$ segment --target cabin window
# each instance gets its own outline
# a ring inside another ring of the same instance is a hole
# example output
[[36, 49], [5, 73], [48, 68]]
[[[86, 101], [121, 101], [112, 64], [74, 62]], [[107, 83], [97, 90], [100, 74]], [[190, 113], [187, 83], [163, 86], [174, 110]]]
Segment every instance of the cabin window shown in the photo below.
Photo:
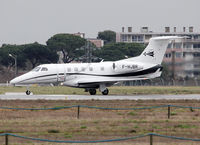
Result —
[[85, 71], [85, 68], [83, 67], [82, 66], [81, 71]]
[[92, 71], [93, 71], [93, 67], [89, 67], [89, 70]]
[[67, 68], [67, 72], [71, 72], [71, 68]]
[[37, 67], [32, 70], [33, 71], [38, 72], [39, 71], [41, 67]]
[[76, 67], [75, 66], [74, 71], [78, 71], [78, 68]]
[[116, 67], [115, 63], [113, 63], [113, 69], [117, 68]]
[[45, 67], [42, 67], [41, 71], [47, 71], [49, 70]]
[[101, 67], [101, 71], [104, 71], [104, 67]]

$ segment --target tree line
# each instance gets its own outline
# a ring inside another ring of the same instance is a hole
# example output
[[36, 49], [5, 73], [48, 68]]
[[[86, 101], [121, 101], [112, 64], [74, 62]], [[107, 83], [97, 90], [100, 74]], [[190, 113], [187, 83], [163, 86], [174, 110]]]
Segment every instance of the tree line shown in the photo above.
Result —
[[[30, 67], [28, 68], [33, 68], [40, 64], [49, 63], [57, 63], [59, 58], [58, 53], [56, 52], [61, 52], [63, 57], [63, 63], [69, 63], [81, 56], [85, 53], [83, 49], [80, 49], [86, 44], [87, 40], [78, 36], [72, 34], [68, 34], [64, 33], [62, 34], [57, 34], [53, 36], [47, 40], [45, 45], [36, 42], [28, 44], [18, 45], [3, 44], [0, 48], [0, 65], [7, 67], [11, 67], [15, 64], [14, 59], [9, 56], [9, 54], [16, 56], [17, 60], [17, 67], [23, 69], [27, 69], [27, 63]], [[102, 59], [106, 61], [113, 61], [129, 57], [133, 57], [139, 55], [143, 50], [145, 46], [141, 44], [133, 43], [116, 43], [115, 39], [117, 34], [113, 31], [104, 31], [98, 33], [98, 38], [104, 40], [105, 44], [102, 48], [93, 50], [93, 55]]]

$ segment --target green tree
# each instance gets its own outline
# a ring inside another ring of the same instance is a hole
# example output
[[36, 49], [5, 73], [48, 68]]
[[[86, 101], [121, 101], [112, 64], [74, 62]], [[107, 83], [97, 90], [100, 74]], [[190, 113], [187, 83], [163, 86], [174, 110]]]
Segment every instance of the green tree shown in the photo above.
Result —
[[135, 43], [109, 43], [111, 44], [104, 45], [104, 47], [99, 50], [96, 50], [94, 53], [94, 55], [103, 59], [106, 61], [114, 61], [127, 58], [128, 57], [134, 57], [140, 55], [142, 51], [143, 51], [145, 46], [141, 44]]
[[21, 68], [25, 68], [26, 64], [26, 60], [25, 56], [23, 52], [24, 50], [24, 46], [22, 45], [15, 45], [3, 44], [1, 48], [0, 46], [0, 64], [1, 64], [7, 67], [12, 66], [16, 63], [15, 62], [14, 59], [9, 56], [9, 54], [14, 55], [12, 56], [17, 56], [17, 66]]
[[163, 68], [162, 71], [161, 78], [166, 81], [166, 80], [170, 80], [171, 79], [171, 75], [167, 64], [163, 62], [162, 64]]
[[98, 37], [96, 38], [104, 40], [105, 45], [106, 44], [111, 43], [115, 43], [116, 41], [116, 32], [109, 30], [105, 30], [107, 31], [100, 32], [98, 33]]
[[32, 44], [28, 44], [23, 47], [25, 47], [24, 52], [24, 53], [26, 57], [26, 59], [30, 61], [32, 65], [32, 69], [33, 68], [40, 64], [45, 63], [56, 63], [58, 59], [58, 55], [54, 52], [49, 49], [46, 45], [42, 45], [36, 42]]
[[61, 51], [63, 55], [63, 62], [68, 63], [74, 60], [77, 54], [80, 55], [81, 55], [80, 51], [84, 51], [80, 49], [80, 48], [85, 45], [86, 40], [78, 36], [77, 36], [70, 34], [57, 34], [55, 35], [49, 39], [48, 39], [46, 43], [47, 43], [48, 48], [49, 48], [55, 52]]

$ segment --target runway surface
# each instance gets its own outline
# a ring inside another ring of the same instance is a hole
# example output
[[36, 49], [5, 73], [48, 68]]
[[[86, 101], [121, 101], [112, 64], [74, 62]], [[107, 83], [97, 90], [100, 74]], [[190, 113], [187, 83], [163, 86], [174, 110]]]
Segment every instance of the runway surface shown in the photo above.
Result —
[[160, 100], [164, 99], [169, 100], [200, 100], [200, 94], [179, 95], [130, 95], [132, 96], [124, 95], [106, 95], [108, 96], [102, 95], [25, 95], [25, 93], [7, 93], [4, 95], [0, 95], [0, 100], [37, 100], [41, 99], [48, 100], [93, 100], [91, 99], [96, 100]]

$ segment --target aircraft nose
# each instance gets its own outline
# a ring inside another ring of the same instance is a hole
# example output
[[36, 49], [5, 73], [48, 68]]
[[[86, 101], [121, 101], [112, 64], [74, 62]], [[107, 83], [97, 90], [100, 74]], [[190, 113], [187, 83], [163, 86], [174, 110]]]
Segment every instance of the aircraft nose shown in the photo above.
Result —
[[21, 85], [34, 83], [36, 80], [37, 79], [32, 79], [32, 74], [31, 73], [27, 73], [25, 74], [24, 74], [15, 78], [10, 81], [10, 84], [13, 85]]
[[17, 78], [15, 78], [11, 80], [10, 83], [11, 85], [15, 85], [18, 81], [17, 82]]
[[12, 85], [20, 84], [21, 82], [22, 80], [23, 82], [24, 77], [23, 79], [23, 75], [21, 76], [19, 76], [11, 80], [10, 83]]

